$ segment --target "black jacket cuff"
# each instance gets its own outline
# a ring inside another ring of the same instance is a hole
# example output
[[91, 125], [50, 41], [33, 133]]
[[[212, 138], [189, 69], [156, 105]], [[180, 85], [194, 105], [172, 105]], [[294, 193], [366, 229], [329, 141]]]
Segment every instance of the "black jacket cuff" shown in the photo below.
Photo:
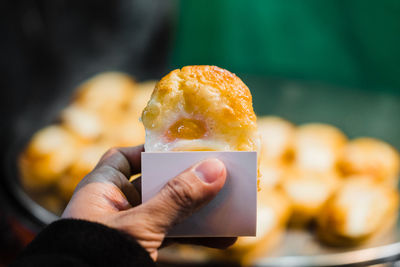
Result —
[[70, 219], [62, 219], [51, 224], [44, 229], [26, 248], [12, 266], [118, 266], [155, 266], [147, 251], [142, 247], [129, 235], [101, 224], [82, 220]]

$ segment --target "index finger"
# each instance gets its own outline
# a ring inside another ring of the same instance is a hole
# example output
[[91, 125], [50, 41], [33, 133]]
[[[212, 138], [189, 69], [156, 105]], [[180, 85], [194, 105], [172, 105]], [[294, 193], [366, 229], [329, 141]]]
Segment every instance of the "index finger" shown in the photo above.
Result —
[[109, 150], [103, 155], [98, 163], [95, 168], [96, 169], [104, 166], [108, 166], [119, 171], [125, 175], [128, 180], [130, 176], [134, 174], [140, 173], [141, 169], [141, 154], [144, 150], [144, 145], [140, 145], [135, 147], [125, 147], [113, 148]]
[[137, 205], [140, 201], [140, 195], [133, 184], [130, 183], [128, 179], [132, 174], [140, 172], [141, 166], [141, 152], [144, 151], [143, 145], [140, 146], [132, 147], [111, 148], [103, 155], [96, 166], [78, 185], [76, 191], [88, 184], [95, 182], [110, 182], [120, 189], [132, 206]]

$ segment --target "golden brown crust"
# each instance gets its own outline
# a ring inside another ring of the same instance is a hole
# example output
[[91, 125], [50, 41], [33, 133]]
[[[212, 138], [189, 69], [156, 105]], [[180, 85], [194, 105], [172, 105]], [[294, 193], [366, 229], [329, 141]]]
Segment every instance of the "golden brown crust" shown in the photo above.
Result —
[[[258, 150], [259, 143], [256, 124], [256, 117], [253, 110], [252, 103], [252, 98], [249, 90], [245, 84], [235, 75], [226, 70], [213, 66], [188, 66], [183, 68], [172, 71], [159, 82], [156, 86], [149, 102], [142, 115], [142, 120], [146, 130], [160, 133], [161, 135], [167, 131], [169, 127], [181, 119], [189, 118], [205, 122], [206, 126], [206, 132], [202, 139], [206, 139], [222, 141], [226, 142], [230, 148], [224, 150], [236, 150], [253, 151]], [[201, 139], [196, 137], [192, 139]], [[166, 140], [167, 143], [172, 140]]]
[[291, 162], [293, 155], [293, 145], [295, 134], [295, 126], [290, 122], [284, 119], [278, 117], [272, 116], [266, 116], [262, 117], [259, 117], [257, 121], [258, 130], [260, 134], [261, 138], [261, 162], [268, 163], [287, 164]]
[[321, 171], [328, 171], [332, 170], [337, 166], [337, 162], [343, 151], [343, 149], [347, 142], [347, 138], [344, 133], [337, 128], [331, 125], [319, 123], [310, 123], [308, 124], [304, 124], [297, 128], [294, 144], [295, 152], [295, 163], [299, 168], [316, 170]]
[[328, 202], [318, 217], [318, 232], [319, 238], [328, 244], [336, 246], [353, 246], [365, 241], [373, 236], [382, 234], [390, 228], [396, 220], [398, 208], [398, 204], [399, 196], [396, 190], [375, 180], [362, 176], [353, 176], [345, 178], [343, 183], [334, 196]]
[[79, 87], [73, 102], [88, 110], [94, 111], [104, 119], [114, 118], [112, 116], [122, 109], [128, 108], [130, 100], [134, 94], [136, 83], [130, 76], [122, 73], [114, 72], [107, 72], [95, 76], [84, 83]]
[[340, 185], [341, 181], [336, 172], [332, 171], [320, 172], [319, 171], [290, 168], [284, 174], [280, 187], [289, 199], [291, 202], [293, 211], [292, 213], [290, 222], [292, 226], [299, 227], [304, 226], [314, 219], [323, 208], [325, 204], [334, 193]]
[[128, 112], [129, 112], [131, 116], [136, 118], [140, 118], [143, 110], [146, 106], [148, 101], [149, 101], [156, 84], [157, 84], [157, 81], [152, 80], [150, 81], [142, 82], [137, 84], [135, 90], [134, 94], [131, 100]]
[[346, 175], [369, 175], [378, 180], [393, 186], [397, 186], [400, 164], [400, 154], [392, 146], [382, 141], [372, 138], [363, 137], [352, 140], [346, 147], [342, 158], [339, 163], [340, 170]]
[[77, 155], [77, 151], [81, 145], [76, 136], [61, 126], [52, 125], [44, 128], [37, 132], [33, 137], [27, 148], [21, 155], [19, 159], [19, 165], [21, 173], [21, 182], [26, 188], [34, 190], [39, 189], [43, 189], [55, 183], [61, 173], [63, 173], [70, 165], [74, 160]]

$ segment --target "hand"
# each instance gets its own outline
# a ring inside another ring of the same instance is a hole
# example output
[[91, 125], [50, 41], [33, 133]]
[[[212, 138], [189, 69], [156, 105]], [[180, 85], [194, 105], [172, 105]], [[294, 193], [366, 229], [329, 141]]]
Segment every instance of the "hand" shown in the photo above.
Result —
[[[192, 214], [213, 199], [222, 188], [226, 178], [226, 170], [224, 164], [216, 159], [205, 160], [191, 167], [169, 181], [159, 193], [146, 203], [136, 206], [140, 201], [140, 195], [137, 188], [127, 180], [131, 175], [140, 173], [142, 146], [124, 148], [114, 148], [105, 153], [93, 171], [86, 176], [78, 185], [62, 216], [64, 218], [74, 218], [97, 222], [123, 231], [134, 237], [140, 245], [148, 251], [153, 260], [157, 259], [158, 250], [163, 244], [166, 234], [170, 228]], [[180, 238], [173, 241], [206, 245], [212, 247], [224, 248], [234, 243], [237, 238], [207, 238], [185, 239]]]

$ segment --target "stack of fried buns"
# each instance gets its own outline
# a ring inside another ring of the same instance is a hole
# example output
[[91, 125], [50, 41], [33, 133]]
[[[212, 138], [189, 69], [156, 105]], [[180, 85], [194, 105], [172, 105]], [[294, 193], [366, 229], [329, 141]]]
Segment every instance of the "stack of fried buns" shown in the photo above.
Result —
[[138, 83], [127, 75], [119, 73], [105, 73], [98, 75], [79, 86], [70, 104], [60, 113], [58, 122], [42, 129], [34, 135], [19, 159], [21, 182], [27, 192], [42, 205], [56, 214], [60, 213], [71, 196], [76, 185], [93, 167], [107, 149], [114, 146], [132, 146], [144, 143], [146, 151], [257, 151], [259, 156], [259, 179], [257, 237], [240, 237], [235, 245], [222, 255], [247, 263], [266, 255], [271, 248], [278, 245], [286, 230], [294, 228], [309, 231], [310, 226], [322, 243], [333, 246], [357, 246], [390, 229], [397, 220], [399, 196], [397, 189], [400, 165], [399, 152], [386, 142], [374, 138], [362, 137], [350, 140], [341, 130], [332, 125], [320, 123], [310, 123], [297, 126], [286, 120], [275, 116], [254, 116], [250, 90], [236, 75], [214, 66], [189, 66], [171, 72], [157, 84], [153, 81]]

